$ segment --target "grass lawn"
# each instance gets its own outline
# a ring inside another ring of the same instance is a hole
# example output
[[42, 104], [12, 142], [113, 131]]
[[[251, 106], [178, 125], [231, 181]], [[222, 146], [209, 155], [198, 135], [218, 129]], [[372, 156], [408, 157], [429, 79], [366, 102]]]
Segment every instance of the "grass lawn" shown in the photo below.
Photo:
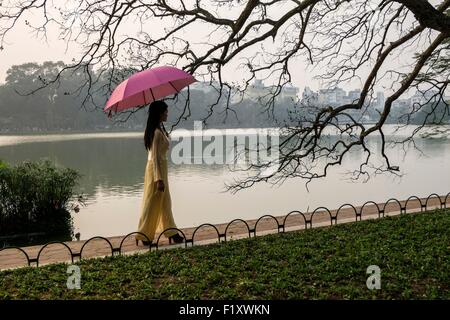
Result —
[[[220, 244], [182, 249], [166, 250], [136, 255], [87, 260], [76, 263], [81, 268], [81, 289], [67, 289], [67, 264], [56, 264], [38, 268], [32, 267], [0, 272], [0, 299], [238, 299], [444, 299], [450, 299], [450, 209], [424, 213], [412, 214], [290, 233], [264, 236], [253, 239], [238, 240]], [[369, 275], [366, 271], [369, 265], [378, 265], [381, 270], [381, 290], [369, 290], [365, 284]]]

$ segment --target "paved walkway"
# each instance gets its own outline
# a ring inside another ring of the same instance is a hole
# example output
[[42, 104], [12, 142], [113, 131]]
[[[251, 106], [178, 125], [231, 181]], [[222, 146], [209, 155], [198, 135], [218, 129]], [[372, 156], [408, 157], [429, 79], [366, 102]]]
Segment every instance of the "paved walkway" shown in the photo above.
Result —
[[[249, 237], [249, 228], [252, 237], [267, 234], [283, 231], [283, 225], [286, 232], [291, 231], [302, 230], [306, 228], [328, 226], [332, 224], [337, 224], [353, 222], [357, 220], [375, 219], [383, 215], [388, 216], [400, 214], [406, 209], [406, 213], [418, 212], [440, 208], [443, 203], [436, 197], [430, 197], [425, 208], [426, 198], [420, 200], [412, 199], [405, 205], [406, 201], [397, 202], [392, 200], [385, 203], [376, 204], [372, 202], [359, 207], [344, 206], [334, 210], [318, 209], [314, 212], [304, 213], [294, 212], [282, 216], [268, 217], [244, 221], [243, 220], [214, 225], [220, 236], [220, 241], [225, 241], [225, 230], [226, 232], [226, 241]], [[122, 254], [128, 254], [148, 252], [149, 248], [142, 245], [136, 246], [134, 236], [132, 235], [124, 239], [125, 236], [107, 238], [111, 245], [103, 238], [80, 241], [48, 244], [41, 252], [39, 259], [39, 266], [59, 262], [72, 262], [72, 256], [68, 248], [72, 251], [74, 261], [88, 258], [108, 256], [119, 253], [120, 246]], [[187, 238], [187, 243], [173, 245], [169, 245], [168, 240], [165, 236], [161, 236], [158, 247], [152, 246], [151, 250], [164, 249], [183, 246], [202, 245], [218, 242], [219, 238], [216, 230], [211, 226], [204, 226], [195, 232], [196, 227], [181, 229]], [[28, 266], [28, 261], [24, 253], [17, 249], [0, 250], [0, 270]], [[20, 248], [30, 257], [32, 266], [37, 265], [38, 252], [44, 247], [41, 245]], [[441, 196], [442, 201], [447, 201], [445, 206], [450, 207], [450, 197], [445, 200], [445, 196]], [[380, 215], [377, 206], [381, 211]], [[80, 250], [84, 247], [80, 255]]]

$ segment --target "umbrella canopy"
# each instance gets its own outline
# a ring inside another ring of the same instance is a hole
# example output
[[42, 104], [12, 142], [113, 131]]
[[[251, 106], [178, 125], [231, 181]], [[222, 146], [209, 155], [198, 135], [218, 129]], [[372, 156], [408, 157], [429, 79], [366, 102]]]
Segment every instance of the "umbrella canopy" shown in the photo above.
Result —
[[119, 112], [131, 108], [148, 104], [154, 101], [178, 92], [185, 87], [197, 81], [192, 75], [174, 67], [168, 66], [163, 66], [142, 71], [133, 75], [118, 85], [111, 95], [104, 108], [104, 112], [109, 111], [109, 117], [112, 111]]

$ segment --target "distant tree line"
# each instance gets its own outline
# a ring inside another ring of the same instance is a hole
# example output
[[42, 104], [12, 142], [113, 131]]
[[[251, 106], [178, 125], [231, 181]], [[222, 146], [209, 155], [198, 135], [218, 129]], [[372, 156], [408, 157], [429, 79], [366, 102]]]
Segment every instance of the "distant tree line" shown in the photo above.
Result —
[[[95, 85], [99, 88], [90, 88], [90, 95], [86, 94], [87, 87], [82, 85], [87, 82], [87, 72], [77, 70], [71, 74], [63, 73], [57, 83], [48, 84], [46, 79], [53, 79], [64, 64], [63, 62], [45, 62], [41, 64], [35, 63], [27, 63], [11, 67], [7, 72], [5, 83], [0, 86], [0, 133], [13, 132], [92, 131], [140, 130], [145, 128], [147, 114], [142, 110], [120, 119], [109, 119], [100, 106], [104, 105], [108, 98], [101, 89], [104, 84], [100, 81]], [[235, 128], [272, 127], [288, 125], [300, 125], [299, 120], [313, 122], [318, 107], [302, 105], [291, 99], [277, 99], [275, 108], [266, 111], [263, 103], [247, 99], [232, 103], [227, 102], [227, 94], [215, 95], [213, 89], [208, 93], [204, 91], [190, 89], [189, 100], [189, 110], [185, 109], [187, 95], [181, 94], [175, 99], [166, 99], [170, 107], [168, 126], [179, 128], [193, 129], [193, 122], [204, 118], [209, 114], [207, 128]], [[423, 108], [406, 119], [403, 112], [392, 111], [387, 120], [388, 123], [421, 123], [428, 117], [427, 123], [437, 122], [435, 118], [442, 120], [442, 115], [448, 122], [450, 118], [444, 105], [438, 107], [433, 117], [428, 115], [429, 108]], [[366, 113], [371, 119], [376, 117], [376, 109], [368, 108]], [[90, 75], [95, 71], [89, 70]], [[210, 109], [213, 104], [214, 112]]]
[[[55, 83], [36, 90], [46, 84], [47, 79], [53, 79], [60, 68], [64, 66], [64, 62], [45, 62], [41, 64], [35, 63], [27, 63], [11, 67], [7, 72], [5, 83], [0, 86], [0, 132], [39, 132], [72, 130], [76, 131], [115, 130], [143, 130], [145, 125], [147, 114], [144, 110], [135, 113], [130, 117], [121, 117], [127, 120], [119, 121], [109, 119], [99, 106], [104, 105], [108, 98], [99, 89], [97, 94], [90, 95], [89, 101], [85, 101], [87, 88], [75, 91], [73, 90], [80, 88], [86, 80], [86, 73], [79, 71], [69, 75], [65, 74]], [[244, 100], [223, 112], [213, 113], [208, 122], [208, 128], [263, 127], [269, 127], [276, 126], [277, 121], [281, 124], [289, 120], [289, 108], [293, 109], [295, 104], [291, 101], [279, 101], [280, 108], [275, 109], [275, 114], [266, 114], [259, 103], [249, 100]], [[193, 129], [193, 122], [205, 116], [209, 111], [208, 106], [217, 101], [217, 96], [198, 90], [190, 90], [189, 98], [190, 102], [189, 111], [184, 110], [185, 95], [181, 94], [175, 99], [166, 99], [170, 107], [168, 123], [173, 124], [178, 117], [184, 112], [183, 122], [175, 123], [177, 128]], [[221, 96], [213, 111], [225, 109], [226, 99]], [[95, 84], [100, 88], [102, 83]]]

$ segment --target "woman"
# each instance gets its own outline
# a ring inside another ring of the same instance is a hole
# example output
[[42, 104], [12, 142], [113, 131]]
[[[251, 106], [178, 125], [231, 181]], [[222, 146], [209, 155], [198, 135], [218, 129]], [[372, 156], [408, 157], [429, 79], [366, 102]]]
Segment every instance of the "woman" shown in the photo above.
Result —
[[[147, 123], [144, 138], [144, 143], [145, 147], [148, 151], [148, 158], [145, 171], [144, 186], [144, 191], [142, 203], [142, 210], [138, 228], [138, 232], [145, 234], [150, 241], [154, 241], [155, 233], [160, 233], [166, 229], [176, 227], [173, 217], [171, 206], [171, 199], [169, 190], [168, 179], [167, 152], [169, 150], [170, 140], [162, 122], [167, 121], [168, 107], [166, 103], [162, 101], [155, 101], [150, 104]], [[170, 242], [181, 243], [183, 239], [176, 230], [170, 230], [165, 232], [165, 236], [169, 238]], [[142, 241], [145, 246], [150, 244], [142, 234], [136, 234], [136, 245], [138, 245], [138, 240]]]

